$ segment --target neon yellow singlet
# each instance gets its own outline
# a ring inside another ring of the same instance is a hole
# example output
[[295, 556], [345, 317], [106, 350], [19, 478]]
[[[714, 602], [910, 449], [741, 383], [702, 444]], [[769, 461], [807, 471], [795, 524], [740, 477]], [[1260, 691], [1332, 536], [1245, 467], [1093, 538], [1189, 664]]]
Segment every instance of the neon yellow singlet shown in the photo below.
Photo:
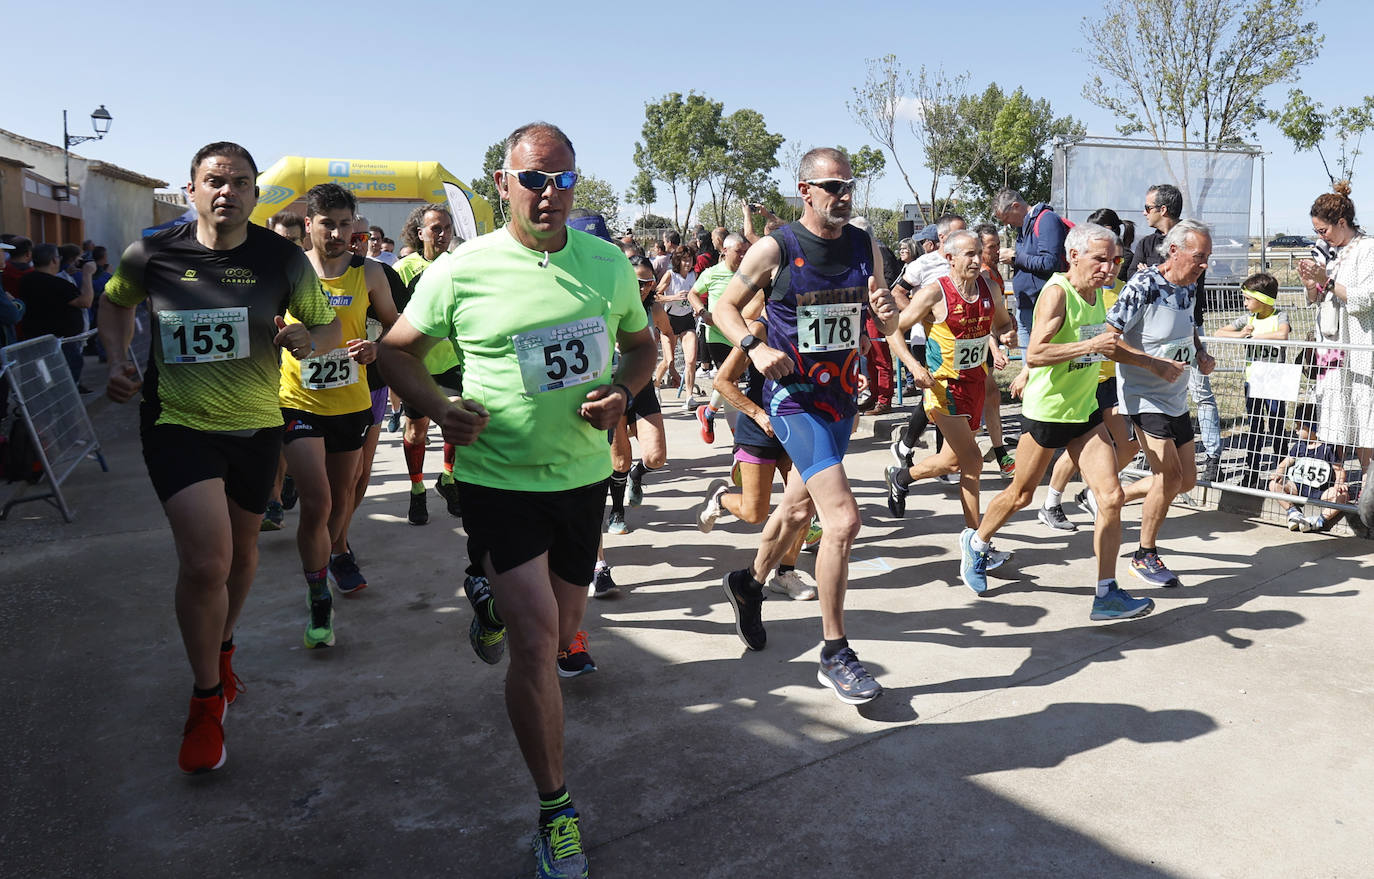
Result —
[[[343, 346], [299, 361], [286, 349], [281, 353], [280, 405], [320, 415], [342, 415], [370, 409], [371, 400], [363, 367], [349, 357], [346, 344], [349, 340], [366, 338], [366, 312], [370, 302], [365, 275], [365, 259], [356, 256], [341, 276], [331, 279], [321, 279], [320, 283], [341, 323]], [[287, 314], [287, 323], [297, 322], [294, 316]]]

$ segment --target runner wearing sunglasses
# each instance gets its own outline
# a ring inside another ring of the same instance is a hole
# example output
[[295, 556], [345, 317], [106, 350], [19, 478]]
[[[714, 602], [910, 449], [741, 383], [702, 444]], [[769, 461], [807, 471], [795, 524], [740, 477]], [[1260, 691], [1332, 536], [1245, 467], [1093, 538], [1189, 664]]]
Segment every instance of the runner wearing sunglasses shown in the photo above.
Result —
[[[884, 337], [894, 331], [899, 310], [881, 280], [881, 254], [872, 236], [849, 225], [854, 183], [848, 158], [838, 150], [818, 147], [801, 159], [798, 189], [805, 205], [802, 218], [753, 244], [716, 307], [715, 324], [747, 354], [751, 364], [765, 375], [764, 406], [774, 432], [794, 464], [779, 505], [766, 524], [752, 566], [726, 574], [723, 586], [735, 614], [737, 631], [750, 650], [763, 650], [767, 638], [761, 619], [762, 579], [780, 562], [798, 531], [807, 527], [814, 508], [824, 529], [815, 567], [824, 636], [818, 679], [847, 703], [860, 704], [879, 696], [882, 688], [869, 674], [846, 639], [843, 615], [850, 549], [860, 527], [859, 512], [842, 462], [855, 416], [860, 349], [866, 314], [871, 310]], [[768, 336], [762, 342], [749, 331], [740, 311], [760, 289], [768, 292], [765, 309]]]
[[[492, 600], [479, 603], [476, 630], [507, 637], [510, 666], [505, 686], [508, 715], [540, 799], [538, 830], [533, 839], [538, 877], [586, 877], [578, 814], [564, 784], [563, 707], [556, 662], [559, 651], [586, 638], [580, 627], [593, 574], [611, 464], [607, 436], [654, 368], [655, 350], [633, 271], [618, 247], [565, 225], [573, 200], [575, 153], [566, 135], [554, 125], [534, 122], [508, 136], [504, 165], [493, 174], [497, 192], [509, 201], [509, 224], [438, 259], [424, 274], [405, 313], [382, 342], [383, 370], [403, 395], [436, 421], [456, 448], [462, 506], [483, 513], [466, 517], [465, 525], [489, 583]], [[468, 397], [450, 401], [429, 377], [423, 357], [448, 341], [462, 353]], [[619, 345], [620, 367], [612, 368], [611, 351]]]

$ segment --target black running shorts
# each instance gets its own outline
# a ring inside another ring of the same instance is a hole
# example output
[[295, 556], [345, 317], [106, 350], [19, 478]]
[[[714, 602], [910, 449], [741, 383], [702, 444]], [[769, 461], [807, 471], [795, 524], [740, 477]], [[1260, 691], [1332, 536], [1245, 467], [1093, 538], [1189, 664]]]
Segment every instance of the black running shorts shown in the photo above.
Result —
[[1195, 436], [1190, 415], [1186, 413], [1178, 416], [1170, 416], [1159, 413], [1141, 413], [1128, 416], [1138, 430], [1152, 437], [1174, 441], [1175, 447], [1181, 447], [1194, 440]]
[[1079, 422], [1066, 423], [1038, 421], [1023, 417], [1023, 429], [1037, 444], [1046, 449], [1058, 449], [1066, 447], [1075, 440], [1089, 433], [1102, 423], [1102, 410], [1096, 409], [1086, 422]]
[[337, 453], [355, 451], [363, 447], [368, 430], [373, 425], [371, 408], [342, 415], [320, 415], [297, 409], [284, 407], [281, 411], [285, 422], [284, 443], [288, 444], [298, 439], [323, 438], [326, 453]]
[[259, 515], [265, 512], [272, 489], [282, 442], [282, 427], [265, 428], [246, 434], [203, 431], [179, 425], [154, 423], [157, 416], [152, 407], [144, 403], [141, 407], [140, 432], [145, 463], [159, 500], [164, 503], [184, 488], [204, 480], [223, 479], [226, 496], [244, 510]]
[[[460, 366], [455, 366], [442, 373], [431, 376], [445, 396], [454, 397], [461, 396], [462, 390], [462, 371]], [[407, 418], [414, 419], [425, 417], [425, 413], [403, 400], [402, 411]]]
[[593, 577], [607, 492], [606, 480], [600, 480], [587, 486], [558, 492], [535, 492], [498, 489], [458, 481], [460, 503], [465, 512], [464, 527], [469, 537], [469, 547], [481, 547], [490, 560], [496, 574], [505, 573], [547, 552], [549, 569], [556, 576], [572, 584], [586, 586]]

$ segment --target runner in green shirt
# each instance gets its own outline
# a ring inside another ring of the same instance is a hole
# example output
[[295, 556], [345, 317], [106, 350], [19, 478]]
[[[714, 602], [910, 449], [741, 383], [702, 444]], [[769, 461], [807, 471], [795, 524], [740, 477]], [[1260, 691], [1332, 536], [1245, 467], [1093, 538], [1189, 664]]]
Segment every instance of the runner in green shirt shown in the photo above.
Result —
[[[719, 369], [734, 348], [733, 344], [715, 325], [711, 316], [718, 301], [737, 271], [748, 248], [748, 243], [739, 234], [731, 233], [723, 239], [720, 261], [701, 273], [687, 297], [697, 316], [706, 323], [709, 360]], [[714, 441], [714, 418], [724, 410], [726, 403], [720, 392], [714, 390], [708, 403], [697, 408], [696, 413], [703, 442], [710, 446]], [[703, 302], [701, 297], [704, 292], [707, 299]]]
[[[493, 174], [496, 189], [509, 203], [510, 224], [439, 258], [425, 273], [402, 317], [382, 341], [382, 370], [402, 395], [439, 424], [446, 440], [455, 444], [466, 530], [490, 584], [489, 594], [474, 596], [476, 646], [509, 627], [520, 636], [510, 639], [511, 665], [506, 684], [508, 714], [541, 800], [539, 832], [533, 837], [538, 877], [579, 877], [587, 875], [576, 811], [564, 785], [561, 697], [556, 662], [559, 653], [585, 652], [586, 633], [579, 630], [594, 566], [611, 466], [606, 431], [616, 425], [636, 389], [648, 382], [656, 355], [632, 269], [616, 246], [566, 226], [577, 175], [572, 144], [557, 126], [534, 122], [508, 136], [504, 167]], [[450, 338], [464, 369], [464, 397], [451, 402], [430, 379], [423, 357]], [[617, 344], [622, 354], [618, 370], [612, 371], [611, 350]]]

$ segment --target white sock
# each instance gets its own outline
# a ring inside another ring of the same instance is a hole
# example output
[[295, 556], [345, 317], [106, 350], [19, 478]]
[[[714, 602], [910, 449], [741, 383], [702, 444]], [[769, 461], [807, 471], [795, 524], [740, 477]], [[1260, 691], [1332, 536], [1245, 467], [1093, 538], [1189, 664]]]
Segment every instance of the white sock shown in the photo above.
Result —
[[1099, 580], [1096, 586], [1096, 597], [1103, 597], [1107, 595], [1111, 587], [1115, 585], [1115, 579], [1113, 578], [1103, 580]]
[[991, 546], [991, 542], [982, 540], [976, 532], [975, 532], [971, 539], [971, 548], [976, 552], [987, 552]]
[[1045, 510], [1061, 505], [1062, 501], [1062, 492], [1049, 488], [1044, 505]]
[[898, 451], [902, 456], [906, 456], [912, 454], [913, 448], [905, 444], [902, 440], [898, 440]]

